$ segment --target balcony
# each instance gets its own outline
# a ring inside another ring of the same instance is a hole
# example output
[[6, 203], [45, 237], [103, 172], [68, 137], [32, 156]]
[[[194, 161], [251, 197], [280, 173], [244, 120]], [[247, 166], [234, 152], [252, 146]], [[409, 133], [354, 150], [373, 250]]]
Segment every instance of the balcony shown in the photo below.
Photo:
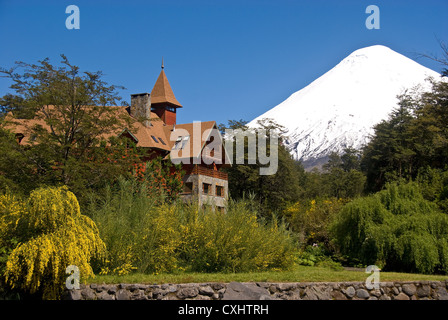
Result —
[[202, 175], [220, 179], [224, 180], [228, 180], [228, 174], [224, 172], [214, 170], [199, 166], [196, 165], [190, 172], [186, 172], [186, 175]]

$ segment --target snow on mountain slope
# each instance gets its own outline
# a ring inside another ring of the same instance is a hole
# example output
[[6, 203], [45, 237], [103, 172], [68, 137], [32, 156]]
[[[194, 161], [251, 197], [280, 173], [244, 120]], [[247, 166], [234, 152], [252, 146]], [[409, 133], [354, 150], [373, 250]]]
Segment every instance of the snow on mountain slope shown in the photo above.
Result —
[[361, 148], [363, 144], [367, 143], [374, 125], [387, 118], [392, 109], [397, 106], [397, 95], [417, 85], [428, 86], [424, 79], [430, 76], [436, 78], [441, 77], [438, 73], [421, 65], [410, 59], [382, 45], [377, 45], [356, 50], [332, 69], [304, 88], [296, 92], [280, 104], [251, 121], [248, 125], [256, 128], [256, 121], [265, 118], [270, 118], [288, 129], [288, 138], [286, 142], [294, 157], [305, 162], [314, 159], [324, 158], [334, 151], [340, 153], [345, 147]]

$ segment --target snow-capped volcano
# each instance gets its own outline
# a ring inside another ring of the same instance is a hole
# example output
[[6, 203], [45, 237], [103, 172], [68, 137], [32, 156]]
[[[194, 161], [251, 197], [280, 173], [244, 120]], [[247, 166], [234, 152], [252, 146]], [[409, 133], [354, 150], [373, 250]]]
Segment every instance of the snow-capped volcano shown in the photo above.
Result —
[[361, 148], [368, 140], [373, 131], [373, 126], [382, 120], [386, 119], [398, 102], [397, 95], [417, 85], [425, 87], [430, 85], [424, 80], [429, 77], [440, 78], [440, 74], [384, 46], [377, 45], [356, 50], [332, 69], [304, 88], [294, 93], [283, 102], [251, 121], [248, 125], [256, 128], [257, 121], [266, 118], [270, 118], [288, 129], [288, 138], [286, 143], [295, 158], [309, 163], [316, 159], [324, 159], [333, 151], [341, 153], [345, 147]]

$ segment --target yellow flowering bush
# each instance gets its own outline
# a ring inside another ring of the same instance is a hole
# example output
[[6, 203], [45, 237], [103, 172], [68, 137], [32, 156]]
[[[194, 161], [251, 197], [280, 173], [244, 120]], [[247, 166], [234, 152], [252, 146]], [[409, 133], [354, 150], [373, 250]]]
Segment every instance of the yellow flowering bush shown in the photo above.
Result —
[[5, 237], [15, 235], [20, 241], [7, 258], [4, 274], [6, 283], [13, 289], [17, 289], [30, 294], [39, 294], [45, 299], [57, 299], [64, 288], [66, 275], [65, 270], [70, 265], [76, 265], [80, 271], [81, 278], [86, 278], [94, 275], [90, 263], [93, 258], [101, 258], [105, 251], [105, 244], [100, 238], [96, 225], [90, 218], [81, 214], [78, 202], [74, 194], [65, 187], [58, 188], [40, 188], [33, 191], [27, 201], [22, 202], [9, 195], [5, 195], [0, 198], [1, 222], [2, 226], [0, 237], [0, 241], [5, 241]]
[[242, 201], [230, 202], [226, 213], [201, 209], [195, 204], [188, 204], [180, 202], [161, 204], [149, 194], [141, 191], [138, 186], [129, 181], [120, 180], [118, 188], [107, 191], [104, 199], [91, 205], [89, 210], [100, 231], [101, 237], [107, 245], [107, 261], [102, 267], [101, 274], [123, 274], [134, 271], [142, 273], [163, 273], [183, 271], [213, 272], [218, 271], [227, 271], [231, 272], [276, 269], [286, 269], [293, 265], [296, 245], [294, 239], [284, 224], [273, 222], [267, 223], [260, 221], [250, 203]]
[[137, 258], [137, 264], [141, 266], [145, 272], [151, 272], [156, 274], [173, 271], [177, 269], [178, 262], [177, 253], [181, 240], [181, 236], [178, 231], [179, 227], [178, 217], [174, 210], [176, 206], [165, 204], [156, 207], [148, 213], [149, 219], [147, 226], [141, 236], [143, 240], [136, 242], [134, 248]]
[[151, 197], [146, 191], [145, 185], [130, 181], [120, 179], [118, 189], [107, 191], [102, 202], [98, 203], [92, 203], [89, 208], [90, 214], [98, 226], [101, 237], [107, 245], [107, 259], [101, 270], [101, 274], [120, 275], [135, 271], [145, 273], [154, 273], [171, 272], [178, 268], [177, 250], [180, 244], [179, 223], [177, 213], [174, 209], [176, 205], [160, 204], [158, 196]]
[[209, 210], [198, 212], [197, 210], [193, 213], [194, 219], [181, 226], [182, 238], [181, 257], [190, 270], [201, 272], [215, 272], [219, 271], [232, 272], [239, 272], [289, 268], [293, 264], [295, 252], [295, 243], [292, 236], [283, 224], [278, 225], [275, 219], [269, 223], [264, 223], [257, 218], [256, 212], [250, 209], [250, 204], [243, 201], [235, 202], [231, 201], [225, 214], [215, 211]]
[[329, 240], [328, 227], [331, 221], [348, 201], [347, 199], [327, 198], [329, 199], [314, 199], [307, 201], [293, 203], [287, 206], [283, 213], [284, 216], [293, 230], [295, 232], [299, 235], [301, 243], [311, 245], [314, 243], [323, 243], [328, 244]]
[[[0, 195], [0, 275], [3, 275], [7, 260], [9, 255], [16, 246], [19, 240], [16, 230], [21, 217], [24, 211], [24, 203], [14, 195], [8, 193], [6, 194]], [[4, 284], [4, 278], [0, 276], [0, 285]]]

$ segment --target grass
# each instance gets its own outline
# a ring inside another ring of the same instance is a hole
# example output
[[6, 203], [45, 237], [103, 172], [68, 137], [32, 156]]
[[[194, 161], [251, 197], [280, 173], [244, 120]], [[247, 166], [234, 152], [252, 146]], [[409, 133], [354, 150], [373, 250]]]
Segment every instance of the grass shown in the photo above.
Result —
[[[94, 278], [86, 280], [89, 283], [105, 284], [122, 283], [160, 284], [165, 283], [195, 283], [218, 282], [229, 282], [233, 281], [242, 282], [338, 282], [365, 281], [369, 274], [362, 271], [334, 270], [329, 268], [319, 267], [311, 267], [298, 265], [289, 271], [275, 271], [261, 272], [239, 273], [194, 273], [160, 274], [156, 275], [142, 274], [137, 273], [120, 276], [108, 275], [98, 275]], [[380, 272], [380, 281], [384, 282], [389, 281], [409, 281], [426, 280], [437, 281], [448, 280], [448, 275], [430, 275], [403, 273], [387, 272]]]

